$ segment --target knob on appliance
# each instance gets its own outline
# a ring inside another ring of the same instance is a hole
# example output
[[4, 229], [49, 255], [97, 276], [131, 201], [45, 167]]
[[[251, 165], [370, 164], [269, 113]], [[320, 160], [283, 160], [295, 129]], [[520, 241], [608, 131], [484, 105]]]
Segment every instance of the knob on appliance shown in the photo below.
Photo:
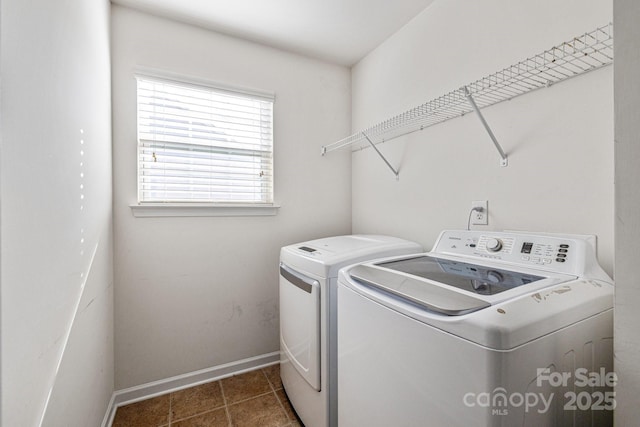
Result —
[[501, 240], [496, 238], [489, 238], [491, 239], [487, 240], [486, 246], [487, 250], [493, 252], [497, 252], [501, 250], [503, 246], [503, 244]]

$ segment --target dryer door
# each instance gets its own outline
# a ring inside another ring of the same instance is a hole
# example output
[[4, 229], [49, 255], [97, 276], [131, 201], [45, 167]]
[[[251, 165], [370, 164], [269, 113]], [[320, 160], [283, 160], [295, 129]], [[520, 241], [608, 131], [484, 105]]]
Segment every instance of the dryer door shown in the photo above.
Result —
[[281, 263], [280, 268], [279, 290], [280, 294], [280, 325], [281, 345], [284, 355], [301, 375], [315, 390], [320, 391], [320, 282], [304, 275]]

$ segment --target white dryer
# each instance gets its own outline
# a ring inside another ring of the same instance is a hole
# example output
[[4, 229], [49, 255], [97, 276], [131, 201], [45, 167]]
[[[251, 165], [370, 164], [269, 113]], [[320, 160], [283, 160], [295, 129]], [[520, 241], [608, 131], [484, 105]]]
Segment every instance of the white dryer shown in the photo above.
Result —
[[388, 236], [364, 235], [346, 235], [315, 240], [283, 247], [280, 256], [280, 312], [281, 376], [284, 388], [296, 412], [306, 427], [324, 427], [337, 425], [337, 386], [336, 313], [337, 277], [339, 269], [350, 264], [388, 256], [422, 252], [422, 247], [416, 243]]
[[338, 389], [339, 427], [412, 426], [604, 426], [612, 424], [612, 410], [615, 406], [612, 340], [613, 283], [596, 261], [594, 237], [466, 231], [443, 231], [431, 253], [375, 261], [345, 268], [340, 273], [338, 289]]

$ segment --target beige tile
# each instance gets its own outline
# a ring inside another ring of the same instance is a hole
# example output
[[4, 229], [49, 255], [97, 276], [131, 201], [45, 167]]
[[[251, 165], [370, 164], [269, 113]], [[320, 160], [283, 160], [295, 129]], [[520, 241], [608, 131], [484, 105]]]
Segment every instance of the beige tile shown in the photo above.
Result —
[[215, 381], [175, 392], [171, 393], [171, 406], [172, 422], [176, 421], [219, 408], [224, 406], [224, 400], [219, 382]]
[[283, 388], [280, 376], [280, 363], [262, 369], [262, 370], [275, 390]]
[[169, 423], [169, 394], [153, 398], [121, 407], [118, 408], [113, 422], [112, 427], [157, 427]]
[[229, 423], [227, 413], [224, 407], [218, 409], [177, 422], [172, 422], [171, 427], [228, 427]]
[[260, 395], [272, 391], [268, 381], [264, 373], [260, 370], [253, 371], [223, 379], [221, 381], [222, 388], [228, 404], [234, 403]]
[[278, 398], [284, 408], [289, 420], [294, 421], [298, 420], [297, 414], [296, 414], [294, 409], [288, 399], [285, 393], [284, 389], [280, 389], [275, 392]]
[[290, 425], [290, 421], [278, 402], [277, 398], [274, 393], [264, 395], [229, 406], [228, 408], [231, 420], [232, 427], [278, 427]]

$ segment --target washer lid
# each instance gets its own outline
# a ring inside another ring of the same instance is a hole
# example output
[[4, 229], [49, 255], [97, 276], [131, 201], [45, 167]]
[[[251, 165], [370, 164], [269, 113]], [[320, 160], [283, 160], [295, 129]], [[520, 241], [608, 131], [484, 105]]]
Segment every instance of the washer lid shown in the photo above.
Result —
[[418, 257], [377, 263], [375, 265], [380, 267], [409, 274], [440, 283], [478, 295], [493, 295], [544, 279], [545, 277], [527, 272], [520, 272], [506, 269], [495, 266], [486, 266], [454, 259], [439, 258], [427, 255]]
[[458, 316], [474, 312], [511, 299], [560, 283], [577, 279], [573, 276], [516, 267], [505, 268], [497, 263], [485, 262], [472, 263], [465, 259], [429, 253], [370, 262], [348, 268], [343, 272], [356, 282], [366, 286], [373, 292], [382, 292], [432, 312], [449, 316]]
[[405, 299], [435, 312], [451, 315], [460, 315], [469, 313], [492, 306], [491, 304], [483, 300], [456, 292], [426, 281], [419, 280], [412, 277], [366, 265], [359, 265], [349, 269], [349, 275], [355, 279]]

